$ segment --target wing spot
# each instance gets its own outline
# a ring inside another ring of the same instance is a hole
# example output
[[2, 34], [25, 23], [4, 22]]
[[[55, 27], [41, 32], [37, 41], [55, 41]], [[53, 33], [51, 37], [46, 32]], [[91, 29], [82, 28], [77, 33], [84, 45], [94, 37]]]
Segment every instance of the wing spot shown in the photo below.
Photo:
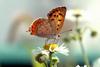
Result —
[[56, 17], [56, 15], [53, 16]]
[[57, 16], [58, 18], [58, 15]]
[[58, 28], [60, 26], [58, 23]]
[[55, 9], [54, 11], [51, 12], [54, 13], [55, 13]]
[[46, 29], [47, 31], [49, 30], [47, 29]]
[[53, 21], [55, 19], [50, 19]]
[[57, 21], [62, 21], [60, 19]]
[[59, 28], [55, 29], [58, 30], [58, 29]]
[[59, 15], [63, 16], [63, 14], [59, 13]]

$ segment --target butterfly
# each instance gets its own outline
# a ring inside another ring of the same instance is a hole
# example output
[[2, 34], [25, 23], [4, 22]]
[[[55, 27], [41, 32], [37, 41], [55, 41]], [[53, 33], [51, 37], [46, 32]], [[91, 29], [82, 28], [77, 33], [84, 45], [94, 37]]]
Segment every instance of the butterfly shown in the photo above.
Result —
[[61, 6], [63, 7], [58, 7], [53, 9], [50, 11], [49, 12], [47, 15], [47, 18], [39, 18], [34, 21], [33, 21], [28, 30], [29, 31], [31, 35], [35, 35], [40, 37], [49, 38], [53, 38], [59, 34], [63, 26], [65, 18], [66, 13], [66, 9], [67, 10], [65, 6]]

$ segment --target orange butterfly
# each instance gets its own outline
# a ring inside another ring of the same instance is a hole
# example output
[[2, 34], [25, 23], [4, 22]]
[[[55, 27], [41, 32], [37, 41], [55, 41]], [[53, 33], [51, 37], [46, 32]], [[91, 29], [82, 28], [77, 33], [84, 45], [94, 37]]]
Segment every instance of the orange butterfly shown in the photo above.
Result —
[[58, 35], [60, 32], [64, 23], [64, 21], [66, 13], [66, 7], [62, 6], [64, 7], [58, 7], [54, 9], [51, 10], [47, 15], [48, 18], [41, 18], [37, 19], [34, 21], [33, 22], [29, 28], [29, 30], [27, 31], [29, 31], [31, 35], [35, 35], [41, 37], [50, 38], [54, 38], [54, 36]]

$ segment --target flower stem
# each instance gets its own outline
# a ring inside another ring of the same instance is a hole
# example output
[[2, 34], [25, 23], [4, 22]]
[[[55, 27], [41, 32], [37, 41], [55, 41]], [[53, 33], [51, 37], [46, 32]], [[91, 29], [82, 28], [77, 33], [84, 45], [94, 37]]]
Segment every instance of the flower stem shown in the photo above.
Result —
[[83, 56], [85, 64], [89, 67], [90, 67], [89, 61], [87, 55], [85, 51], [84, 46], [82, 42], [82, 40], [79, 40], [80, 45]]
[[50, 62], [50, 66], [48, 67], [53, 67], [52, 62], [52, 54], [54, 53], [50, 52], [49, 57]]
[[54, 67], [52, 65], [52, 53], [51, 51], [49, 55], [50, 63], [50, 67]]
[[45, 67], [49, 67], [48, 66], [47, 62], [44, 62], [45, 66]]
[[83, 38], [82, 37], [82, 33], [79, 31], [77, 31], [79, 22], [78, 20], [81, 15], [77, 16], [78, 15], [75, 15], [76, 19], [76, 31], [79, 36], [79, 42], [83, 56], [84, 62], [88, 67], [90, 67], [89, 61], [87, 55], [85, 51], [83, 41], [82, 43]]

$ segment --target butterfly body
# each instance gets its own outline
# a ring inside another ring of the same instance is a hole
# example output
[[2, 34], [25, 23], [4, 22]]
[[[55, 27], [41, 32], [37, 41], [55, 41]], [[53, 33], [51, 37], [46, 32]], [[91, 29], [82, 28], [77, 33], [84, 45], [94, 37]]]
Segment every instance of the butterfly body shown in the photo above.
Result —
[[51, 10], [47, 15], [48, 18], [41, 18], [37, 19], [34, 21], [33, 22], [29, 28], [29, 33], [30, 31], [31, 35], [35, 35], [40, 37], [51, 38], [55, 38], [55, 36], [56, 36], [60, 33], [62, 26], [63, 26], [66, 13], [66, 7], [58, 7], [56, 8]]

